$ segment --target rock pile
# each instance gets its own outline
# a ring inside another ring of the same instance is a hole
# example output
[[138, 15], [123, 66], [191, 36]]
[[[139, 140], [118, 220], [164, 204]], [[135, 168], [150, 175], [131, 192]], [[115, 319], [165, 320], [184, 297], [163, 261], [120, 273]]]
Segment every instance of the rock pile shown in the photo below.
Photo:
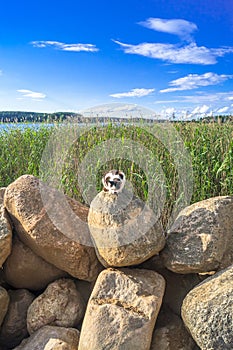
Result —
[[[153, 216], [149, 209], [143, 207], [143, 203], [134, 196], [119, 213], [119, 201], [124, 200], [124, 193], [116, 195], [100, 192], [92, 203], [90, 209], [66, 196], [66, 200], [72, 213], [64, 210], [59, 192], [47, 186], [32, 175], [24, 175], [7, 187], [0, 190], [0, 263], [2, 267], [0, 274], [0, 350], [198, 350], [233, 350], [233, 197], [229, 196], [211, 198], [192, 205], [181, 211], [170, 230], [164, 234], [161, 224], [153, 221]], [[49, 203], [45, 203], [42, 192], [48, 195]], [[77, 216], [82, 219], [78, 222], [72, 216]]]

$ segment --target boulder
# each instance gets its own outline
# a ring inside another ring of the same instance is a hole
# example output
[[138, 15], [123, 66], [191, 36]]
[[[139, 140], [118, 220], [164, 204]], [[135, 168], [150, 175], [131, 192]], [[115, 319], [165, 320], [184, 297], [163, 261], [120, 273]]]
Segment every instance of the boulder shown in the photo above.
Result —
[[27, 317], [27, 327], [30, 334], [31, 334], [42, 327], [46, 325], [65, 327], [76, 327], [84, 315], [85, 310], [85, 306], [84, 302], [73, 281], [70, 279], [63, 278], [51, 283], [50, 283], [44, 292], [36, 298], [30, 306], [28, 310]]
[[52, 265], [37, 255], [27, 246], [22, 242], [21, 242], [16, 235], [13, 239], [12, 250], [10, 255], [3, 266], [4, 270], [4, 277], [6, 281], [14, 288], [24, 288], [32, 290], [40, 290], [44, 288], [51, 282], [59, 278], [67, 276], [68, 274]]
[[6, 188], [7, 187], [1, 187], [0, 190], [0, 206], [3, 204], [4, 200], [4, 195]]
[[9, 297], [8, 293], [4, 288], [0, 286], [0, 327], [2, 323], [7, 312], [9, 303]]
[[153, 334], [151, 346], [150, 350], [194, 350], [195, 345], [194, 341], [186, 329], [183, 322], [182, 322], [181, 318], [176, 315], [168, 308], [163, 306], [159, 314]]
[[54, 339], [52, 337], [48, 342], [44, 348], [44, 350], [77, 350], [77, 346], [73, 346], [69, 344], [68, 343], [58, 339]]
[[168, 233], [167, 244], [161, 255], [167, 268], [177, 273], [201, 273], [210, 271], [229, 266], [233, 263], [233, 196], [223, 196], [212, 198], [199, 202], [187, 207], [181, 211]]
[[80, 293], [85, 303], [86, 306], [89, 299], [95, 284], [95, 282], [89, 282], [82, 280], [75, 280], [75, 283], [76, 287]]
[[192, 289], [202, 281], [200, 277], [196, 274], [176, 274], [168, 270], [158, 271], [164, 278], [166, 282], [166, 288], [163, 300], [163, 303], [167, 305], [171, 309], [173, 313], [179, 316], [181, 315], [181, 309], [183, 301], [188, 292]]
[[10, 301], [7, 313], [1, 327], [0, 334], [0, 344], [5, 346], [9, 348], [12, 348], [16, 346], [28, 335], [26, 319], [27, 319], [27, 311], [29, 306], [32, 302], [34, 298], [34, 295], [28, 291], [24, 289], [18, 290], [9, 290]]
[[202, 350], [231, 350], [233, 347], [233, 334], [232, 330], [233, 324], [233, 264], [231, 267], [219, 272], [215, 275], [208, 278], [189, 292], [183, 301], [182, 310], [182, 317], [185, 324], [193, 338]]
[[167, 305], [173, 313], [179, 316], [181, 315], [181, 308], [183, 300], [187, 293], [198, 284], [202, 282], [205, 277], [198, 274], [178, 274], [171, 271], [167, 269], [163, 266], [161, 258], [157, 255], [138, 266], [138, 268], [142, 268], [156, 271], [165, 279], [166, 285], [165, 293], [163, 299], [163, 304]]
[[161, 251], [165, 244], [165, 238], [161, 222], [156, 216], [154, 212], [141, 200], [134, 196], [130, 196], [130, 193], [125, 189], [118, 194], [112, 194], [108, 192], [102, 191], [95, 197], [91, 203], [88, 218], [88, 223], [92, 238], [96, 249], [97, 255], [104, 266], [122, 267], [139, 264]]
[[[14, 349], [15, 350], [47, 350], [54, 349], [58, 350], [59, 348], [55, 347], [51, 348], [51, 340], [59, 341], [66, 344], [67, 348], [60, 348], [63, 350], [77, 350], [78, 346], [79, 338], [79, 333], [78, 329], [61, 327], [51, 326], [44, 326], [35, 332], [28, 338], [24, 340], [21, 344]], [[47, 347], [50, 346], [50, 348]]]
[[0, 269], [11, 252], [12, 240], [12, 230], [10, 222], [7, 214], [5, 209], [4, 209], [3, 205], [0, 205]]
[[98, 274], [99, 263], [95, 253], [94, 248], [90, 246], [90, 236], [87, 223], [88, 208], [74, 200], [65, 196], [59, 191], [48, 186], [32, 175], [23, 175], [7, 187], [4, 198], [4, 203], [8, 211], [13, 222], [18, 235], [25, 245], [29, 246], [33, 252], [58, 268], [67, 272], [74, 277], [90, 281], [94, 280]]
[[123, 350], [127, 349], [142, 350], [149, 350], [154, 326], [161, 305], [165, 287], [165, 282], [162, 276], [153, 271], [145, 270], [123, 268], [118, 270], [110, 268], [101, 272], [97, 280], [89, 301], [83, 322], [80, 337], [79, 350], [104, 350], [108, 349], [115, 350]]

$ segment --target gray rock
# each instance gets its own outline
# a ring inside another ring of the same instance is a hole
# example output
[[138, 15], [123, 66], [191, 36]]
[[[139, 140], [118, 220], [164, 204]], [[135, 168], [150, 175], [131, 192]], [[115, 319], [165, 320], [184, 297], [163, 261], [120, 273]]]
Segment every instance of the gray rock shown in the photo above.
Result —
[[203, 281], [204, 277], [197, 274], [178, 274], [168, 270], [162, 264], [159, 255], [157, 255], [148, 260], [139, 266], [137, 267], [146, 269], [153, 270], [157, 272], [163, 276], [166, 282], [166, 286], [165, 293], [163, 299], [163, 304], [166, 304], [176, 315], [181, 316], [181, 308], [183, 300], [189, 291], [197, 285]]
[[233, 268], [233, 264], [232, 266], [220, 272], [213, 276], [208, 278], [189, 292], [185, 298], [182, 307], [182, 317], [185, 324], [193, 338], [202, 350], [233, 350]]
[[94, 248], [84, 244], [90, 244], [90, 234], [88, 229], [87, 220], [88, 208], [84, 206], [72, 199], [64, 196], [61, 192], [49, 187], [35, 177], [30, 175], [23, 175], [7, 187], [4, 198], [4, 203], [10, 215], [15, 227], [17, 233], [24, 244], [30, 247], [33, 252], [58, 268], [67, 272], [74, 277], [90, 281], [94, 280], [98, 274], [99, 263], [95, 253]]
[[170, 310], [163, 306], [159, 314], [153, 334], [151, 346], [150, 350], [193, 350], [195, 346], [195, 342], [187, 331], [181, 319]]
[[[51, 339], [55, 339], [60, 341], [70, 346], [66, 350], [77, 350], [78, 346], [79, 338], [79, 333], [78, 329], [61, 327], [51, 326], [44, 326], [31, 335], [30, 337], [26, 339], [18, 346], [13, 350], [43, 350], [48, 349], [49, 343]], [[51, 348], [57, 350], [60, 348]], [[67, 348], [62, 348], [60, 349], [64, 350]]]
[[177, 273], [201, 273], [229, 266], [233, 263], [233, 197], [229, 196], [221, 196], [208, 199], [194, 204], [181, 211], [170, 230], [166, 246], [161, 255], [167, 268]]
[[44, 350], [77, 350], [77, 346], [73, 346], [69, 344], [68, 343], [58, 339], [51, 338], [48, 342], [44, 348]]
[[162, 276], [153, 271], [134, 269], [120, 269], [118, 270], [110, 268], [103, 271], [99, 275], [89, 301], [81, 330], [79, 350], [127, 350], [131, 349], [140, 350], [149, 350], [154, 326], [161, 305], [165, 287], [165, 282]]
[[64, 277], [68, 275], [67, 273], [61, 270], [50, 264], [43, 259], [37, 255], [27, 246], [22, 242], [21, 242], [16, 235], [13, 239], [12, 250], [10, 255], [3, 266], [4, 270], [4, 278], [12, 287], [17, 288], [24, 288], [32, 290], [40, 290], [44, 288], [51, 282], [59, 278]]
[[26, 317], [27, 319], [27, 311], [29, 306], [32, 302], [34, 298], [34, 295], [28, 291], [24, 289], [18, 290], [11, 290], [8, 292], [10, 297], [10, 301], [7, 313], [3, 322], [0, 332], [0, 344], [5, 346], [9, 348], [16, 346], [28, 335], [27, 328]]
[[9, 303], [9, 296], [7, 292], [4, 288], [0, 286], [0, 327], [2, 323], [7, 312]]
[[46, 325], [66, 327], [76, 327], [84, 315], [85, 309], [85, 305], [83, 300], [80, 294], [76, 288], [75, 284], [72, 280], [63, 278], [49, 284], [45, 291], [35, 299], [28, 309], [27, 318], [27, 327], [30, 334], [31, 334], [40, 328]]
[[176, 274], [168, 270], [158, 271], [164, 278], [166, 282], [166, 288], [164, 296], [163, 301], [176, 315], [181, 316], [181, 307], [184, 299], [188, 292], [201, 282], [201, 277], [196, 274]]
[[12, 240], [12, 230], [10, 222], [7, 214], [5, 209], [4, 209], [3, 205], [0, 205], [0, 269], [11, 252]]
[[156, 218], [155, 214], [145, 203], [135, 196], [130, 196], [130, 193], [125, 189], [117, 195], [102, 191], [95, 197], [91, 203], [88, 218], [88, 224], [96, 249], [97, 255], [103, 265], [119, 267], [139, 264], [148, 259], [162, 250], [165, 244], [165, 238], [161, 222]]

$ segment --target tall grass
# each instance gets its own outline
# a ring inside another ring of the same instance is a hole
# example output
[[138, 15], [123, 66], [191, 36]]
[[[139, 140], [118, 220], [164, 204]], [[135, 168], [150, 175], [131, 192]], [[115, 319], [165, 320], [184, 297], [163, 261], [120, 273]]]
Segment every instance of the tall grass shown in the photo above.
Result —
[[[218, 195], [233, 195], [233, 124], [177, 123], [174, 126], [183, 140], [183, 142], [191, 157], [193, 173], [193, 191], [191, 202], [195, 202]], [[155, 155], [165, 179], [164, 185], [166, 194], [165, 216], [168, 216], [177, 200], [176, 194], [178, 189], [178, 175], [175, 161], [173, 156], [163, 143], [139, 125], [135, 126], [129, 125], [117, 125], [109, 123], [104, 126], [96, 126], [82, 133], [71, 146], [62, 163], [62, 170], [60, 185], [68, 195], [82, 202], [84, 201], [77, 179], [80, 165], [88, 154], [109, 140], [117, 139], [123, 145], [127, 145], [127, 140], [131, 140], [132, 145], [140, 144], [153, 156]], [[40, 168], [42, 154], [48, 141], [57, 129], [42, 127], [37, 130], [30, 128], [9, 130], [0, 132], [0, 187], [6, 186], [23, 174], [31, 174], [41, 177]], [[145, 168], [134, 159], [129, 156], [123, 157], [112, 149], [110, 157], [106, 152], [106, 162], [99, 161], [97, 157], [90, 162], [88, 171], [94, 178], [97, 191], [101, 189], [101, 179], [104, 172], [112, 168], [119, 168], [123, 170], [133, 186], [135, 193], [144, 200], [148, 200], [148, 181]], [[163, 181], [155, 170], [153, 176], [155, 182]], [[147, 160], [147, 167], [154, 163], [149, 158]], [[56, 173], [57, 165], [53, 164], [53, 172]], [[88, 182], [85, 188], [88, 192]], [[153, 173], [153, 169], [149, 168], [150, 172]]]

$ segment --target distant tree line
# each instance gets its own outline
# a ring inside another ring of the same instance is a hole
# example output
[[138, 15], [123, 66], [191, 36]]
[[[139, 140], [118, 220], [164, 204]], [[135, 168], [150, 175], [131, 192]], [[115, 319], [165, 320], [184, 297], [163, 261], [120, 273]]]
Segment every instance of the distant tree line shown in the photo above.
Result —
[[46, 122], [63, 121], [68, 119], [69, 118], [79, 117], [81, 115], [79, 115], [75, 113], [66, 112], [46, 113], [33, 112], [11, 111], [0, 111], [0, 122], [5, 123], [19, 123], [24, 122], [22, 123], [29, 122]]
[[[137, 122], [140, 118], [121, 118], [113, 117], [109, 118], [99, 117], [85, 117], [80, 114], [72, 112], [65, 112], [45, 113], [33, 112], [11, 111], [0, 111], [0, 123], [12, 123], [41, 122], [61, 122], [67, 120], [74, 120], [81, 123], [87, 121], [93, 123], [102, 123], [106, 122], [106, 118], [110, 122], [128, 122], [129, 120]], [[207, 116], [205, 117], [187, 120], [189, 122], [197, 122], [214, 123], [233, 123], [233, 115], [218, 115], [216, 116]], [[146, 120], [153, 123], [154, 121], [159, 122], [165, 122], [167, 119], [150, 118]], [[179, 122], [179, 120], [175, 118], [175, 114], [172, 119], [169, 119], [170, 122]]]

